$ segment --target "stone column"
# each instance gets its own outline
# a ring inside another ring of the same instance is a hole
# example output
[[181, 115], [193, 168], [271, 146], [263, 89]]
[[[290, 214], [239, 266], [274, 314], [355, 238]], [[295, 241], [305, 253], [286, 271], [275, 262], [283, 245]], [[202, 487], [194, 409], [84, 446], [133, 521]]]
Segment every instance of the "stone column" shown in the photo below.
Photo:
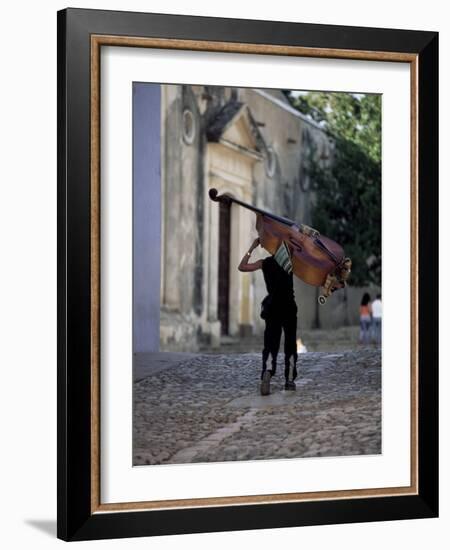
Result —
[[[218, 319], [218, 285], [219, 243], [219, 211], [218, 204], [213, 202], [207, 197], [205, 206], [207, 215], [205, 224], [207, 240], [205, 241], [207, 250], [205, 257], [206, 267], [205, 271], [206, 275], [206, 282], [205, 289], [207, 297], [206, 304], [206, 318], [203, 329], [205, 333], [209, 333], [211, 347], [220, 347], [221, 325]], [[214, 178], [209, 178], [207, 189], [210, 187], [217, 187], [218, 183]]]
[[[239, 331], [242, 336], [250, 336], [253, 332], [253, 303], [252, 280], [251, 274], [241, 274], [241, 294], [239, 327]], [[241, 250], [240, 253], [241, 258], [252, 242], [252, 237], [256, 237], [256, 232], [252, 226], [252, 222], [255, 218], [255, 214], [248, 210], [241, 208], [240, 235]], [[246, 202], [251, 202], [251, 198], [246, 195], [243, 200]]]
[[181, 170], [180, 147], [173, 147], [181, 140], [180, 111], [180, 93], [179, 86], [168, 86], [166, 92], [166, 110], [164, 114], [165, 118], [165, 140], [164, 145], [165, 153], [164, 157], [165, 163], [165, 210], [163, 214], [165, 218], [164, 225], [164, 256], [165, 262], [164, 271], [163, 304], [166, 309], [178, 311], [180, 307], [179, 262], [179, 248], [181, 185], [182, 177]]

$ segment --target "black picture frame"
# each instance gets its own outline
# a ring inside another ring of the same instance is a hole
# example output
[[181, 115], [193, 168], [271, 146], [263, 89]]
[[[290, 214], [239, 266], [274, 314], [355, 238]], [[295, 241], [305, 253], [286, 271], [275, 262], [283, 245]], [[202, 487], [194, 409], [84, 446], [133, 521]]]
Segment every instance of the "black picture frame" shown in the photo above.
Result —
[[[58, 505], [57, 536], [65, 541], [190, 533], [436, 517], [438, 513], [438, 143], [438, 33], [432, 32], [169, 15], [77, 9], [58, 11], [58, 367]], [[303, 47], [351, 52], [395, 52], [417, 56], [417, 114], [418, 140], [417, 158], [418, 222], [418, 380], [418, 490], [416, 495], [381, 496], [377, 498], [348, 498], [310, 501], [145, 510], [95, 513], [92, 504], [92, 485], [96, 482], [92, 467], [92, 411], [91, 407], [92, 387], [91, 365], [93, 350], [91, 334], [91, 213], [91, 35], [155, 38]]]

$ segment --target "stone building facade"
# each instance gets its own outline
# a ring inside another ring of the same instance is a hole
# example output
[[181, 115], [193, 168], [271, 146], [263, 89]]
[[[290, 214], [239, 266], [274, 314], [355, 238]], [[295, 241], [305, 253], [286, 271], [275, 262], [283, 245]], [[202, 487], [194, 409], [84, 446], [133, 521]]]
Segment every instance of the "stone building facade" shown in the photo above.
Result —
[[[256, 236], [254, 213], [234, 204], [229, 207], [210, 201], [207, 190], [214, 187], [221, 193], [226, 192], [241, 200], [308, 225], [314, 194], [308, 177], [308, 164], [312, 156], [320, 162], [330, 162], [334, 144], [321, 128], [294, 109], [281, 91], [246, 88], [232, 88], [201, 86], [163, 85], [161, 91], [161, 280], [160, 346], [162, 350], [196, 350], [201, 345], [218, 346], [224, 336], [244, 336], [262, 333], [263, 323], [259, 316], [260, 303], [266, 292], [261, 272], [242, 273], [237, 270], [238, 263]], [[317, 306], [317, 289], [296, 281], [295, 289], [299, 312], [299, 330], [320, 325], [326, 327], [351, 322], [345, 302], [349, 295], [337, 292], [322, 309]], [[257, 249], [255, 258], [267, 255], [263, 250]]]

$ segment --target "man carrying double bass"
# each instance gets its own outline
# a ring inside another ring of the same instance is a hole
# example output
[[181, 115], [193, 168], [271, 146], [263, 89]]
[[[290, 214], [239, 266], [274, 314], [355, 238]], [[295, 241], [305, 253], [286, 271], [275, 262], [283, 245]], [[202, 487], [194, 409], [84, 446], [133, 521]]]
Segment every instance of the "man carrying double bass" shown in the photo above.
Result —
[[[240, 271], [249, 272], [262, 269], [268, 293], [262, 304], [261, 316], [266, 322], [264, 341], [261, 390], [262, 395], [270, 394], [270, 380], [276, 370], [276, 361], [280, 345], [281, 333], [285, 334], [285, 390], [295, 390], [297, 353], [296, 344], [297, 309], [293, 287], [293, 274], [305, 283], [324, 289], [318, 299], [319, 304], [324, 305], [333, 292], [346, 286], [352, 267], [351, 259], [345, 256], [344, 251], [339, 244], [308, 226], [260, 209], [231, 196], [228, 192], [221, 195], [213, 187], [209, 192], [209, 196], [214, 202], [234, 203], [255, 212], [258, 236], [242, 259], [238, 267]], [[252, 253], [259, 244], [272, 255], [252, 263], [248, 262]], [[271, 368], [266, 368], [269, 356], [273, 357]]]
[[[292, 270], [286, 264], [289, 260], [287, 253], [283, 254], [283, 250], [256, 262], [250, 263], [249, 260], [253, 251], [260, 243], [259, 237], [253, 242], [248, 251], [243, 257], [238, 267], [241, 272], [250, 272], [262, 270], [268, 294], [262, 302], [261, 317], [265, 320], [264, 343], [262, 354], [261, 395], [268, 395], [270, 391], [270, 385], [271, 377], [275, 374], [277, 366], [277, 356], [279, 351], [282, 331], [284, 333], [285, 375], [285, 390], [295, 390], [296, 386], [294, 381], [297, 376], [297, 353], [296, 340], [297, 318], [297, 307], [294, 294]], [[271, 368], [267, 369], [267, 362], [271, 355]]]

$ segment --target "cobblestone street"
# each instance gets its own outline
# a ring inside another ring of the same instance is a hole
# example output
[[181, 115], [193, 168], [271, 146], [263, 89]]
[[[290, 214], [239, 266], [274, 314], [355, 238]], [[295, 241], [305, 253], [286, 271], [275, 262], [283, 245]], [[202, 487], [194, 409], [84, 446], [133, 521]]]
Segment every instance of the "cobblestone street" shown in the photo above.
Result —
[[361, 348], [353, 351], [327, 352], [311, 352], [299, 354], [297, 388], [295, 392], [284, 392], [283, 357], [280, 353], [278, 371], [271, 382], [271, 394], [263, 397], [259, 394], [260, 354], [252, 353], [228, 354], [162, 354], [158, 357], [143, 355], [135, 358], [133, 433], [133, 465], [205, 462], [283, 458], [377, 454], [381, 453], [381, 354], [379, 348]]

